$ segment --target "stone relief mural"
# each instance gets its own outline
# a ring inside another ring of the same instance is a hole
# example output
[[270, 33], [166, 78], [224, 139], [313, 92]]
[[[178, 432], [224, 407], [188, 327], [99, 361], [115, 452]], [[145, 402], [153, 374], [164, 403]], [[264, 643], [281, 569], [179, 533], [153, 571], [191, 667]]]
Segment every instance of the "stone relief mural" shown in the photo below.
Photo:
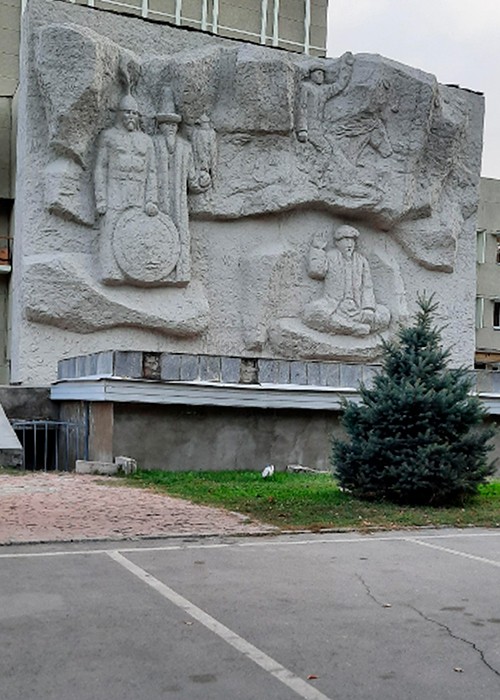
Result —
[[[124, 41], [135, 20], [118, 17], [111, 32], [111, 20], [82, 8], [53, 8], [43, 0], [33, 1], [29, 37], [29, 109], [43, 117], [28, 128], [49, 146], [31, 149], [28, 157], [40, 164], [47, 231], [56, 230], [50, 256], [28, 250], [24, 262], [26, 319], [84, 334], [127, 325], [171, 337], [199, 339], [205, 351], [221, 351], [223, 294], [228, 295], [239, 319], [231, 321], [232, 351], [289, 357], [375, 358], [381, 341], [407, 312], [410, 274], [453, 276], [459, 264], [458, 240], [476, 211], [483, 101], [475, 94], [438, 84], [433, 76], [377, 56], [347, 53], [337, 59], [319, 59], [188, 33], [165, 27], [138, 26], [138, 40]], [[217, 243], [217, 226], [237, 230], [247, 220], [245, 241]], [[290, 217], [291, 232], [282, 233], [282, 217]], [[294, 302], [288, 300], [284, 289], [293, 288]], [[67, 299], [61, 302], [61, 289], [67, 289]], [[304, 216], [309, 227], [299, 231]]]

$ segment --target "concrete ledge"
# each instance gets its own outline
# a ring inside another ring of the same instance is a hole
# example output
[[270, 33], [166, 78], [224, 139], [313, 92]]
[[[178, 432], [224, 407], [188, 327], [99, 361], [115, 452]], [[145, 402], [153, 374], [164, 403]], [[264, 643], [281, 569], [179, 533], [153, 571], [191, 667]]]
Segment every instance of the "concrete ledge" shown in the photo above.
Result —
[[375, 365], [334, 362], [288, 360], [264, 358], [260, 359], [217, 355], [197, 355], [174, 353], [159, 353], [143, 351], [123, 351], [113, 350], [65, 359], [58, 362], [58, 380], [69, 379], [117, 379], [152, 380], [166, 382], [195, 382], [216, 384], [271, 385], [287, 385], [357, 388], [361, 381], [369, 386], [380, 367]]

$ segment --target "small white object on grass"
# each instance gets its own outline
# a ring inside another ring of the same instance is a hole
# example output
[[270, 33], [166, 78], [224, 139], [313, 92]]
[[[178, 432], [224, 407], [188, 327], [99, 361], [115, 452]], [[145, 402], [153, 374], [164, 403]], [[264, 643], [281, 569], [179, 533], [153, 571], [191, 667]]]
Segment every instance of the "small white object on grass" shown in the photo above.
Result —
[[274, 475], [275, 469], [274, 465], [266, 465], [266, 466], [262, 472], [262, 477], [265, 478], [269, 477]]

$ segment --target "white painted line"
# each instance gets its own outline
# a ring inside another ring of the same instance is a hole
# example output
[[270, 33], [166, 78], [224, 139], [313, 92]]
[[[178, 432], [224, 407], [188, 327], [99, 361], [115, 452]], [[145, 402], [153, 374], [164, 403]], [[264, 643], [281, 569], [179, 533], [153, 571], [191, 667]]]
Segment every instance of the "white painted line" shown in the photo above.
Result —
[[[115, 550], [125, 553], [132, 553], [208, 549], [240, 548], [251, 547], [268, 547], [307, 546], [321, 544], [349, 544], [408, 541], [409, 542], [426, 539], [445, 539], [468, 538], [500, 537], [500, 530], [493, 532], [434, 534], [420, 534], [414, 537], [406, 535], [379, 536], [375, 533], [361, 536], [351, 536], [347, 532], [345, 537], [324, 537], [320, 538], [280, 540], [272, 538], [249, 541], [242, 541], [240, 537], [230, 542], [214, 543], [178, 544], [166, 545], [140, 546], [148, 541], [146, 540], [138, 541], [138, 546], [132, 547], [120, 547], [117, 541], [109, 541], [110, 548], [104, 548], [73, 550], [59, 550], [44, 552], [30, 552], [0, 553], [0, 559], [21, 558], [32, 558], [77, 555], [106, 554], [111, 550]], [[19, 546], [31, 546], [27, 543]], [[170, 538], [166, 534], [165, 539]], [[183, 538], [189, 536], [184, 534]]]
[[107, 551], [110, 557], [165, 598], [196, 620], [219, 637], [288, 687], [305, 700], [331, 700], [331, 699], [294, 674], [288, 669], [224, 625], [140, 567], [130, 561], [117, 551]]
[[415, 538], [408, 538], [407, 541], [418, 545], [430, 548], [464, 558], [495, 566], [496, 567], [500, 567], [500, 561], [497, 561], [463, 552], [453, 549], [433, 544], [429, 542], [425, 542]]

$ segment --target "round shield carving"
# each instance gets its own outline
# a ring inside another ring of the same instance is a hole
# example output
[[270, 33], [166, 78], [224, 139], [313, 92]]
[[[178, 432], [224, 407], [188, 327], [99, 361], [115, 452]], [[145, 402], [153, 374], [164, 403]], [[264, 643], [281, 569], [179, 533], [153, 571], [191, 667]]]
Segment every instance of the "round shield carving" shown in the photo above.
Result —
[[116, 261], [124, 276], [132, 282], [145, 285], [160, 284], [167, 281], [168, 277], [174, 270], [178, 262], [180, 253], [180, 242], [178, 232], [171, 218], [167, 215], [161, 212], [154, 216], [148, 216], [144, 211], [135, 208], [124, 211], [116, 222], [113, 233], [113, 250]]

